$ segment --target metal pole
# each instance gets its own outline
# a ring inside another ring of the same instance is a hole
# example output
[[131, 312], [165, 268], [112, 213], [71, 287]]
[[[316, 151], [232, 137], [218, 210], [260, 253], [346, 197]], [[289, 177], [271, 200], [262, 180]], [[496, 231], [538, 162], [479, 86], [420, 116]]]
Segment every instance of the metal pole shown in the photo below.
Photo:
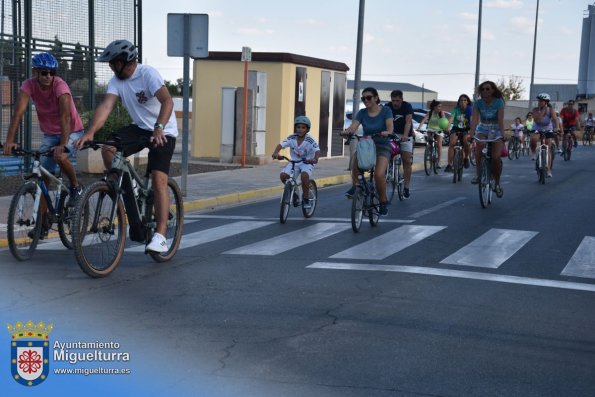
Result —
[[87, 76], [88, 82], [88, 88], [89, 96], [87, 101], [87, 105], [89, 109], [94, 110], [96, 105], [95, 96], [95, 83], [94, 85], [95, 68], [95, 4], [94, 0], [89, 0], [88, 6], [89, 10], [89, 20], [88, 18], [89, 26], [89, 32], [88, 34], [89, 38], [88, 57], [87, 61], [88, 65], [88, 72]]
[[360, 84], [361, 78], [362, 51], [363, 45], [364, 12], [365, 10], [365, 0], [360, 0], [359, 5], [358, 29], [357, 34], [356, 60], [355, 67], [355, 71], [353, 91], [352, 102], [353, 100], [352, 119], [359, 109]]
[[477, 39], [476, 61], [475, 82], [473, 89], [473, 97], [475, 97], [477, 88], [479, 86], [480, 64], [481, 37], [482, 13], [482, 0], [479, 0], [478, 26]]
[[534, 32], [533, 55], [532, 62], [531, 79], [529, 91], [528, 110], [531, 111], [531, 102], [534, 95], [533, 92], [534, 78], [535, 64], [536, 48], [537, 34], [538, 20], [539, 4], [539, 0], [537, 0], [536, 5], [536, 10], [535, 23]]
[[[357, 37], [356, 56], [355, 71], [352, 100], [352, 121], [359, 110], [361, 71], [363, 42], [364, 17], [365, 7], [365, 0], [360, 0], [359, 3], [358, 26]], [[349, 147], [349, 168], [351, 168], [351, 163], [356, 146], [357, 141], [351, 139]]]
[[184, 14], [184, 47], [183, 70], [183, 114], [182, 118], [183, 122], [182, 135], [182, 155], [181, 190], [183, 196], [186, 197], [187, 193], [188, 162], [189, 128], [189, 122], [188, 118], [189, 110], [189, 75], [190, 41], [190, 14]]
[[248, 108], [247, 110], [248, 94], [248, 63], [246, 60], [244, 63], [244, 81], [243, 88], [244, 86], [243, 99], [242, 126], [242, 149], [241, 166], [245, 168], [246, 158], [247, 124], [247, 114]]

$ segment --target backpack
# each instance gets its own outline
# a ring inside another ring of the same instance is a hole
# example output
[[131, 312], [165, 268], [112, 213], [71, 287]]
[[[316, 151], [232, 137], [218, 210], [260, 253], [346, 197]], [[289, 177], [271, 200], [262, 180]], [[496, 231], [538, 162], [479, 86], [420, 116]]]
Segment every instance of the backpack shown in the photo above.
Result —
[[356, 152], [357, 160], [358, 164], [358, 168], [365, 171], [372, 169], [376, 163], [376, 150], [374, 140], [370, 137], [362, 137], [358, 142]]

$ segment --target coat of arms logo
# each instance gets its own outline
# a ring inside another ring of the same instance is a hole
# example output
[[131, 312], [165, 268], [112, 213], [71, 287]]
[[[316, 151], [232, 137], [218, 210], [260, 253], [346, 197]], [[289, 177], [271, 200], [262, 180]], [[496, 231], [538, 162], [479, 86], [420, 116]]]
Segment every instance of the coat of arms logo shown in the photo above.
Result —
[[34, 323], [30, 320], [24, 324], [19, 321], [14, 326], [9, 323], [7, 327], [12, 336], [11, 345], [11, 370], [13, 379], [19, 383], [26, 386], [36, 386], [45, 380], [49, 373], [49, 334], [53, 329], [53, 324], [46, 325], [44, 322]]

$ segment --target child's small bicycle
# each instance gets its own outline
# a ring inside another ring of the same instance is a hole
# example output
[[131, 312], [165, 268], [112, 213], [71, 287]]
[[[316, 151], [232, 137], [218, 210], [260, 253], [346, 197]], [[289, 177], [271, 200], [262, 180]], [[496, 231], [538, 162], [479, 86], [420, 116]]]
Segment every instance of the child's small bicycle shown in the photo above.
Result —
[[285, 182], [285, 186], [281, 197], [280, 208], [280, 223], [282, 224], [286, 223], [291, 205], [298, 207], [301, 203], [303, 216], [306, 218], [311, 218], [315, 212], [317, 200], [317, 187], [314, 179], [310, 178], [308, 199], [309, 197], [310, 206], [304, 206], [302, 186], [301, 185], [301, 178], [295, 173], [295, 165], [306, 160], [292, 160], [284, 156], [278, 156], [277, 159], [282, 160], [286, 160], [292, 164], [290, 172], [290, 178]]

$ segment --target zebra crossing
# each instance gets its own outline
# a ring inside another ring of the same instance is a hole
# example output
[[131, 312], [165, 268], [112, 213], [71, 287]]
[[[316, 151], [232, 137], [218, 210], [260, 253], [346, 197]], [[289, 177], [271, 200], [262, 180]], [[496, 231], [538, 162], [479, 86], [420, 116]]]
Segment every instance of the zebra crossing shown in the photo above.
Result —
[[[318, 220], [296, 230], [292, 229], [282, 234], [258, 239], [259, 236], [266, 236], [260, 231], [265, 227], [279, 223], [276, 218], [263, 218], [224, 216], [188, 215], [185, 224], [216, 219], [224, 223], [184, 234], [178, 251], [182, 251], [242, 234], [256, 237], [257, 241], [221, 252], [222, 255], [267, 256], [280, 255], [295, 248], [304, 246], [313, 242], [323, 242], [343, 233], [352, 233], [349, 219]], [[367, 270], [404, 271], [403, 267], [367, 262], [384, 260], [408, 248], [413, 247], [435, 235], [448, 229], [448, 226], [408, 224], [412, 221], [394, 220], [383, 225], [383, 233], [374, 235], [359, 244], [349, 244], [343, 249], [324, 258], [314, 264], [307, 265], [308, 268], [347, 269]], [[437, 262], [441, 265], [463, 266], [479, 271], [483, 269], [498, 269], [522, 248], [527, 246], [540, 233], [536, 231], [492, 228], [480, 234], [474, 239]], [[568, 276], [595, 280], [595, 237], [585, 236], [566, 264], [560, 264], [559, 276]], [[64, 250], [60, 240], [55, 239], [39, 243], [38, 250]], [[144, 253], [144, 245], [133, 245], [124, 250], [129, 254]], [[355, 261], [363, 261], [367, 263], [351, 263], [335, 262], [344, 260]]]

